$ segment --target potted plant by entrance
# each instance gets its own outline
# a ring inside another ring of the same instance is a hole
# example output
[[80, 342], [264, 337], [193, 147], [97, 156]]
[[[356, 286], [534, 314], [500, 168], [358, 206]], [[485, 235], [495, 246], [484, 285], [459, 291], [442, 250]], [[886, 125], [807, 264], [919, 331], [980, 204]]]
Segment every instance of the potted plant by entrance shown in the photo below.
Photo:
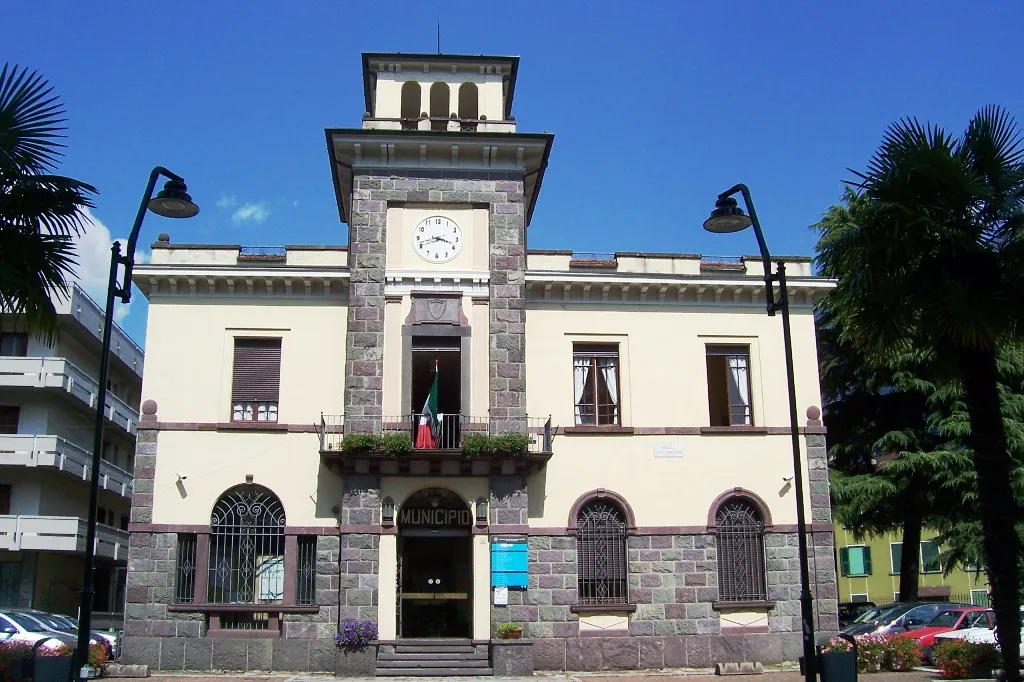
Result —
[[369, 620], [347, 621], [341, 623], [337, 637], [337, 651], [335, 671], [337, 677], [375, 677], [377, 654], [377, 644], [378, 632], [376, 623]]
[[504, 622], [499, 625], [497, 629], [497, 634], [498, 638], [507, 640], [516, 639], [521, 639], [523, 634], [523, 628], [515, 622]]

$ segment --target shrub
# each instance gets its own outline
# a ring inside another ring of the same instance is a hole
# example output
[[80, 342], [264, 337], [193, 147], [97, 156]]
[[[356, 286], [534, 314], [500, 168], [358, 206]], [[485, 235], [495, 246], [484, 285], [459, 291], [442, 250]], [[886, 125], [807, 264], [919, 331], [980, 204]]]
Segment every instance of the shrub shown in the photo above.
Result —
[[887, 640], [887, 653], [886, 668], [891, 671], [898, 672], [911, 670], [921, 664], [922, 654], [920, 645], [917, 640], [901, 636], [889, 636]]
[[413, 441], [409, 435], [402, 433], [387, 433], [382, 435], [368, 434], [352, 434], [344, 437], [341, 444], [341, 448], [344, 452], [349, 453], [368, 451], [387, 456], [393, 456], [411, 451], [413, 447]]
[[842, 653], [851, 651], [852, 647], [852, 644], [843, 638], [837, 636], [831, 638], [827, 643], [821, 646], [821, 651], [824, 653]]
[[520, 454], [526, 450], [530, 442], [529, 436], [521, 434], [502, 434], [491, 436], [478, 433], [468, 433], [463, 436], [460, 446], [463, 453], [468, 455], [493, 454], [513, 455]]
[[888, 637], [877, 635], [866, 635], [857, 637], [857, 662], [858, 672], [875, 672], [880, 671], [886, 661], [888, 650]]
[[89, 646], [89, 664], [94, 668], [101, 669], [104, 664], [109, 660], [107, 645], [105, 642], [100, 641]]
[[999, 664], [999, 658], [998, 651], [994, 645], [970, 642], [962, 639], [943, 639], [939, 644], [935, 645], [932, 651], [932, 657], [936, 665], [945, 677], [960, 679], [971, 677], [979, 673], [988, 673]]
[[6, 641], [0, 643], [0, 679], [3, 682], [10, 682], [13, 678], [11, 674], [11, 665], [14, 660], [23, 659], [28, 659], [32, 657], [32, 645], [24, 642], [12, 642]]
[[368, 620], [361, 621], [346, 621], [341, 624], [337, 637], [337, 646], [352, 647], [363, 647], [368, 645], [377, 640], [378, 634], [376, 622]]

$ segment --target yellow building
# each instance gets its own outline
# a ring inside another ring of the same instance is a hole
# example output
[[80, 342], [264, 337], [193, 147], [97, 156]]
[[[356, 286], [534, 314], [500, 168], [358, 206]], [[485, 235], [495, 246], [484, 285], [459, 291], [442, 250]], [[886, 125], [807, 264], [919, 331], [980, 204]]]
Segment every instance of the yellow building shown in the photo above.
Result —
[[[326, 130], [328, 154], [348, 246], [247, 247], [178, 244], [163, 234], [134, 279], [150, 301], [128, 587], [125, 660], [171, 669], [331, 670], [338, 663], [335, 635], [345, 622], [372, 621], [379, 631], [376, 673], [453, 672], [698, 667], [729, 661], [791, 662], [800, 655], [799, 589], [792, 447], [781, 323], [765, 314], [764, 274], [759, 258], [707, 259], [697, 255], [527, 250], [526, 243], [554, 136], [517, 132], [512, 108], [518, 58], [450, 55], [364, 54], [365, 113], [362, 128]], [[831, 284], [814, 276], [808, 258], [788, 259], [801, 433], [818, 627], [836, 629], [835, 570], [812, 308]], [[495, 638], [502, 623], [517, 622], [526, 632], [518, 644]]]
[[[898, 600], [900, 587], [900, 569], [902, 558], [902, 534], [897, 532], [860, 538], [839, 524], [835, 525], [835, 533], [838, 573], [839, 598], [841, 602], [870, 601], [876, 604], [883, 604]], [[943, 560], [943, 549], [935, 540], [937, 533], [926, 529], [922, 533], [919, 562], [920, 568], [918, 597], [932, 601], [938, 599], [984, 606], [989, 604], [988, 582], [985, 573], [960, 567], [946, 574], [946, 566]]]

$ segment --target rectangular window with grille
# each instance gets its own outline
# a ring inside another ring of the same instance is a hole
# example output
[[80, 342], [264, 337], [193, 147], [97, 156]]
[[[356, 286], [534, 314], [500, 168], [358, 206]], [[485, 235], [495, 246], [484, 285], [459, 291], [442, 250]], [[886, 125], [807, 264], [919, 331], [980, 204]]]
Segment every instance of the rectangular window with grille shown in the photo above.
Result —
[[707, 345], [706, 350], [706, 358], [710, 420], [710, 426], [724, 426], [753, 425], [751, 401], [750, 355], [748, 346], [723, 346]]
[[972, 589], [970, 592], [970, 601], [973, 606], [984, 606], [986, 607], [990, 605], [990, 601], [989, 594], [987, 589]]
[[921, 556], [921, 560], [920, 564], [922, 573], [938, 573], [942, 571], [939, 546], [934, 541], [922, 541], [920, 544]]
[[853, 593], [850, 598], [851, 602], [869, 602], [868, 595], [869, 594]]
[[280, 386], [281, 338], [235, 338], [232, 395], [232, 421], [261, 422], [276, 422], [278, 417], [278, 406]]
[[298, 554], [296, 566], [297, 573], [296, 588], [296, 603], [302, 605], [311, 605], [316, 603], [316, 546], [317, 540], [316, 536], [298, 536]]
[[573, 364], [575, 419], [575, 425], [620, 425], [620, 396], [619, 351], [617, 344], [591, 344], [575, 343], [573, 349]]
[[840, 556], [841, 572], [843, 576], [867, 576], [872, 574], [870, 547], [864, 546], [850, 546], [840, 549]]
[[28, 335], [25, 333], [0, 333], [0, 356], [11, 356], [26, 357], [28, 348]]
[[196, 561], [197, 539], [195, 534], [178, 534], [175, 592], [175, 603], [190, 604], [195, 602], [196, 582]]
[[19, 406], [6, 406], [0, 405], [0, 434], [17, 434], [18, 430], [20, 411]]

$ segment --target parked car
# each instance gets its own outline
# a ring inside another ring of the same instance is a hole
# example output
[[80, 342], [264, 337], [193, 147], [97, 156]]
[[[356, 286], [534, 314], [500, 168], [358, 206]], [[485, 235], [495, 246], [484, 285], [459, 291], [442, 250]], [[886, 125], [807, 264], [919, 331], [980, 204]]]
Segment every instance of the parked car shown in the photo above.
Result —
[[[11, 609], [10, 611], [24, 614], [37, 621], [48, 631], [59, 633], [66, 633], [74, 636], [77, 644], [78, 630], [77, 622], [72, 625], [66, 620], [43, 611], [32, 609]], [[94, 645], [98, 643], [103, 643], [107, 648], [108, 657], [112, 657], [113, 647], [109, 644], [108, 640], [99, 633], [92, 631], [90, 634], [90, 646]]]
[[[108, 645], [108, 654], [112, 660], [116, 660], [120, 651], [120, 632], [115, 632], [94, 630], [92, 633], [94, 637], [99, 637], [106, 641]], [[67, 624], [73, 630], [77, 632], [79, 625], [78, 620], [73, 617], [61, 614], [48, 614], [50, 618]]]
[[885, 635], [898, 633], [925, 626], [929, 622], [941, 611], [953, 608], [971, 606], [962, 604], [937, 602], [903, 602], [876, 608], [864, 613], [851, 624], [841, 630], [844, 634], [854, 635], [871, 634]]
[[910, 630], [898, 634], [900, 636], [917, 640], [921, 647], [925, 662], [931, 662], [931, 650], [935, 637], [939, 634], [976, 627], [991, 627], [994, 623], [990, 610], [983, 607], [958, 607], [941, 611], [928, 623], [923, 627]]
[[[960, 630], [943, 633], [935, 635], [934, 644], [936, 647], [941, 641], [949, 639], [963, 639], [974, 643], [993, 644], [998, 648], [997, 634], [997, 630], [994, 613], [989, 609], [989, 621], [993, 625], [973, 627]], [[1021, 607], [1020, 616], [1021, 627], [1024, 627], [1024, 607]], [[1018, 650], [1018, 657], [1022, 653]]]
[[838, 610], [839, 624], [841, 628], [851, 624], [860, 616], [864, 613], [876, 607], [875, 602], [866, 601], [861, 602], [843, 602], [838, 605]]
[[24, 613], [10, 610], [0, 611], [0, 641], [21, 642], [34, 645], [41, 640], [48, 640], [39, 645], [41, 648], [54, 649], [59, 648], [62, 643], [74, 647], [77, 638], [68, 632], [56, 632], [46, 629], [40, 622]]

